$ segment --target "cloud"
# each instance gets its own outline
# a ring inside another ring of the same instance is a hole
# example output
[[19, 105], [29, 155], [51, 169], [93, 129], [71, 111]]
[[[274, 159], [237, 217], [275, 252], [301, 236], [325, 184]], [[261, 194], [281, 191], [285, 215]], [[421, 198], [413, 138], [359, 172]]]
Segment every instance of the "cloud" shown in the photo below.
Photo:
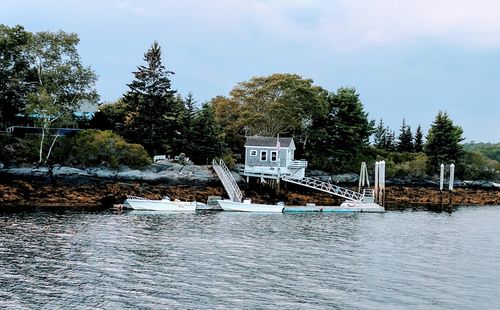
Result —
[[404, 1], [392, 0], [257, 0], [214, 0], [210, 1], [188, 0], [181, 1], [171, 0], [116, 1], [116, 8], [149, 18], [171, 19], [181, 23], [181, 27], [189, 27], [188, 21], [200, 23], [208, 29], [219, 31], [255, 31], [263, 35], [270, 35], [306, 43], [325, 44], [335, 48], [363, 48], [384, 45], [397, 45], [410, 43], [419, 40], [442, 40], [458, 44], [480, 48], [496, 48], [500, 46], [500, 18], [496, 18], [500, 10], [500, 0], [408, 0]]

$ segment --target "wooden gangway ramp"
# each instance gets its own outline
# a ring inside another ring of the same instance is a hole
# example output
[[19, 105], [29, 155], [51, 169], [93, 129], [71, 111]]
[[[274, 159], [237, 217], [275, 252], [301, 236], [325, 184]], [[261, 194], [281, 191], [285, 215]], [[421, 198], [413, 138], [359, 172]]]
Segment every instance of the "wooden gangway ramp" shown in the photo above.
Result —
[[289, 176], [281, 176], [282, 180], [287, 182], [296, 184], [307, 187], [341, 197], [346, 199], [350, 201], [362, 202], [365, 197], [366, 192], [360, 193], [326, 182], [312, 178], [306, 177], [300, 179]]
[[227, 167], [223, 160], [218, 161], [214, 159], [212, 163], [214, 170], [218, 176], [222, 183], [230, 199], [235, 202], [241, 202], [243, 197], [242, 193], [234, 177], [230, 171]]

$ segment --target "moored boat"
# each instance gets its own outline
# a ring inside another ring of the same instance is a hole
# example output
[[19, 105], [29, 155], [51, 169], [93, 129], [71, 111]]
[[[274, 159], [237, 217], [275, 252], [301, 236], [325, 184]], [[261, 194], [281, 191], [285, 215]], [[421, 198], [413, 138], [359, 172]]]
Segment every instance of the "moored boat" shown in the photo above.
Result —
[[147, 199], [142, 197], [138, 197], [130, 196], [125, 200], [123, 204], [125, 208], [136, 210], [160, 211], [183, 212], [195, 212], [198, 206], [205, 205], [196, 201], [181, 201], [177, 199], [173, 201], [166, 197], [160, 200], [155, 200]]
[[257, 204], [251, 203], [251, 199], [246, 199], [242, 202], [235, 202], [231, 200], [216, 200], [224, 211], [248, 212], [272, 213], [282, 213], [284, 206], [282, 203], [277, 205], [263, 204]]

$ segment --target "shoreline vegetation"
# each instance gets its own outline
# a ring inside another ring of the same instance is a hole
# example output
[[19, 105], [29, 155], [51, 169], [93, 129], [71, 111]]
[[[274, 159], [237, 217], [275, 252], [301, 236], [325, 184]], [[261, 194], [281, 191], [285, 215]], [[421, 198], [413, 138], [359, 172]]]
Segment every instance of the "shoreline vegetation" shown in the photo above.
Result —
[[[313, 80], [295, 73], [272, 73], [267, 76], [254, 76], [245, 81], [237, 82], [227, 94], [214, 97], [204, 102], [196, 102], [195, 95], [178, 93], [172, 80], [174, 73], [165, 66], [163, 50], [157, 41], [152, 42], [138, 66], [130, 68], [131, 80], [123, 94], [113, 102], [102, 102], [95, 86], [99, 74], [82, 62], [78, 50], [79, 34], [62, 31], [30, 32], [20, 25], [12, 27], [0, 23], [0, 109], [0, 205], [21, 205], [104, 206], [122, 202], [127, 194], [157, 199], [167, 195], [177, 199], [205, 201], [210, 195], [224, 196], [222, 185], [207, 165], [214, 159], [222, 159], [230, 169], [236, 169], [242, 163], [246, 140], [250, 137], [290, 137], [295, 141], [294, 159], [307, 161], [306, 175], [326, 181], [330, 176], [358, 171], [362, 161], [372, 168], [377, 161], [384, 161], [387, 181], [386, 205], [421, 204], [431, 205], [439, 202], [441, 197], [435, 179], [442, 164], [448, 177], [451, 164], [455, 167], [455, 178], [463, 180], [489, 180], [500, 183], [500, 143], [462, 143], [466, 138], [460, 125], [454, 123], [447, 111], [438, 111], [431, 126], [407, 123], [402, 108], [400, 129], [394, 130], [382, 119], [376, 120], [369, 116], [355, 86], [342, 86], [334, 90], [315, 84]], [[274, 181], [263, 184], [255, 177], [248, 185], [240, 177], [239, 182], [247, 197], [256, 202], [276, 203], [283, 200], [288, 206], [312, 203], [319, 205], [339, 205], [341, 201], [329, 195], [284, 183], [279, 194], [271, 186]], [[451, 202], [455, 204], [500, 204], [498, 192], [493, 183], [458, 183]], [[339, 185], [357, 190], [357, 180], [338, 178]], [[161, 166], [153, 163], [157, 155], [176, 165]], [[266, 162], [272, 158], [260, 155], [259, 161]]]
[[[122, 203], [127, 195], [146, 197], [152, 199], [159, 199], [166, 196], [183, 200], [193, 200], [205, 202], [209, 196], [226, 196], [222, 185], [209, 166], [168, 164], [166, 165], [153, 165], [146, 169], [141, 170], [123, 169], [119, 171], [102, 168], [46, 167], [15, 167], [0, 169], [0, 210], [5, 211], [25, 210], [32, 208], [75, 210], [102, 210], [110, 208], [115, 204]], [[387, 182], [385, 206], [387, 210], [426, 209], [433, 209], [440, 205], [441, 196], [436, 180], [409, 180], [389, 179]], [[240, 177], [238, 181], [247, 197], [258, 203], [275, 203], [282, 200], [287, 205], [304, 205], [309, 202], [318, 205], [338, 205], [343, 201], [333, 196], [317, 191], [286, 185], [279, 194], [269, 187], [253, 183], [248, 184]], [[443, 191], [443, 204], [456, 206], [500, 205], [500, 185], [492, 182], [463, 182], [457, 181], [452, 195], [447, 191]], [[333, 176], [345, 181], [338, 184], [357, 190], [356, 175]]]

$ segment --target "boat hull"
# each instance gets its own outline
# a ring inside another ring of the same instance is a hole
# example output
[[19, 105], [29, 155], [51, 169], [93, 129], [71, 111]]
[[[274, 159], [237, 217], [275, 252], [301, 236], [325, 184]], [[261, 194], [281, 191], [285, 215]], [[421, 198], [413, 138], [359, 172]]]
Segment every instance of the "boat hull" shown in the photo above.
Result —
[[204, 205], [195, 201], [190, 202], [184, 201], [172, 201], [164, 199], [162, 200], [135, 199], [129, 199], [131, 198], [125, 200], [124, 205], [127, 208], [135, 210], [161, 211], [180, 212], [195, 212], [198, 205]]
[[283, 206], [276, 205], [260, 204], [246, 203], [236, 202], [229, 200], [218, 200], [219, 204], [224, 211], [239, 212], [248, 212], [271, 213], [283, 213]]

